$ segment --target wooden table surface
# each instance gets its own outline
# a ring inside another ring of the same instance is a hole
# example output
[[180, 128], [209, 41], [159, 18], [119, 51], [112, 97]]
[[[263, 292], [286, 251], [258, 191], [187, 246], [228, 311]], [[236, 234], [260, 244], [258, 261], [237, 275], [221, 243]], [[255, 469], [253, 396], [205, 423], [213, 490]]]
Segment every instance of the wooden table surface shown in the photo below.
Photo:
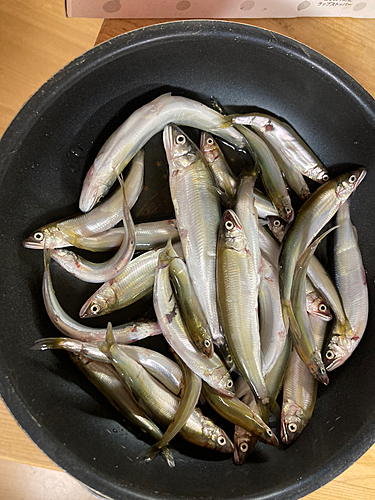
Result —
[[[371, 95], [375, 97], [375, 20], [365, 19], [311, 18], [300, 18], [296, 19], [240, 19], [236, 21], [253, 25], [272, 30], [297, 40], [320, 52], [343, 68], [361, 84]], [[369, 500], [375, 498], [375, 444], [368, 452], [340, 476], [305, 498], [309, 500], [344, 499]], [[43, 454], [19, 427], [3, 403], [0, 400], [0, 458], [51, 469], [60, 470], [50, 459]], [[100, 43], [116, 35], [152, 24], [168, 21], [170, 19], [139, 19], [125, 20], [118, 19], [104, 21], [96, 42]]]

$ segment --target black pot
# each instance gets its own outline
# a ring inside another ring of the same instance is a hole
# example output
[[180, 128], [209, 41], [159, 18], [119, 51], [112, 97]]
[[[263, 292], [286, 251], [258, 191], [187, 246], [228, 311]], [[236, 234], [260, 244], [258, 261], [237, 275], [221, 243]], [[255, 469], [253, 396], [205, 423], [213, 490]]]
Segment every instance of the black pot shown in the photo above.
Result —
[[[120, 36], [100, 45], [69, 64], [42, 87], [21, 110], [2, 139], [0, 152], [1, 268], [1, 301], [0, 387], [3, 398], [18, 422], [43, 451], [61, 467], [88, 486], [114, 499], [156, 498], [169, 500], [180, 499], [299, 498], [329, 481], [358, 459], [374, 443], [375, 403], [375, 337], [371, 335], [374, 319], [371, 306], [368, 330], [357, 350], [344, 366], [331, 374], [329, 387], [320, 389], [314, 415], [305, 431], [293, 446], [281, 450], [259, 445], [250, 461], [242, 467], [236, 467], [231, 457], [199, 449], [175, 439], [176, 468], [171, 471], [160, 456], [148, 465], [138, 458], [149, 444], [134, 430], [125, 429], [120, 416], [72, 364], [64, 352], [41, 353], [29, 350], [35, 340], [43, 336], [58, 336], [44, 309], [41, 291], [42, 253], [22, 248], [21, 241], [42, 224], [77, 212], [79, 195], [84, 175], [104, 141], [132, 111], [164, 92], [170, 91], [208, 103], [214, 95], [229, 112], [258, 108], [282, 117], [295, 127], [327, 167], [332, 177], [356, 164], [368, 168], [367, 178], [352, 198], [352, 219], [357, 228], [369, 285], [370, 301], [373, 295], [375, 268], [374, 208], [375, 108], [373, 99], [346, 73], [316, 52], [284, 36], [246, 25], [216, 21], [189, 21], [156, 25]], [[133, 211], [136, 221], [162, 218], [173, 214], [167, 181], [167, 166], [159, 133], [146, 147], [146, 187]], [[58, 297], [68, 312], [76, 317], [83, 302], [98, 287], [80, 282], [54, 264], [53, 279]], [[111, 316], [114, 325], [142, 315], [151, 304], [146, 300]], [[91, 320], [96, 325], [106, 325], [107, 317]], [[153, 339], [151, 343], [156, 346], [161, 340]]]

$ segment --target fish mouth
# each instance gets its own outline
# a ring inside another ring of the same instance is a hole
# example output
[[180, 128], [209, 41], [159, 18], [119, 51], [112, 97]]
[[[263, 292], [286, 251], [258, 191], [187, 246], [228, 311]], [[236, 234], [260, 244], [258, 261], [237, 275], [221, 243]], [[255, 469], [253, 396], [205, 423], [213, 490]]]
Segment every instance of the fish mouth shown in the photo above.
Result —
[[166, 154], [168, 162], [171, 162], [175, 158], [186, 155], [186, 151], [181, 151], [179, 155], [179, 149], [175, 147], [175, 137], [178, 135], [182, 135], [186, 137], [186, 134], [178, 127], [174, 124], [170, 123], [164, 127], [163, 132], [163, 139], [164, 147]]
[[37, 249], [39, 250], [44, 248], [44, 241], [40, 242], [36, 241], [33, 236], [26, 238], [22, 243], [23, 247], [30, 249]]
[[278, 209], [281, 217], [282, 217], [283, 221], [284, 219], [287, 223], [291, 223], [293, 221], [294, 217], [294, 211], [292, 207], [289, 203], [283, 203]]
[[308, 362], [308, 367], [311, 374], [321, 383], [326, 386], [329, 384], [329, 379], [324, 365], [320, 351], [315, 351], [311, 358], [309, 364]]
[[317, 171], [318, 167], [320, 171], [319, 173], [316, 177], [317, 182], [321, 183], [319, 184], [324, 184], [328, 182], [330, 180], [328, 172], [326, 170], [322, 170], [317, 164], [313, 170]]
[[324, 363], [327, 373], [328, 371], [330, 372], [342, 365], [350, 356], [351, 355], [350, 351], [347, 355], [336, 357], [332, 360], [327, 359], [326, 355], [325, 357], [324, 355]]
[[87, 212], [91, 210], [99, 201], [104, 195], [104, 191], [103, 187], [98, 187], [94, 188], [90, 186], [90, 182], [92, 178], [91, 176], [86, 176], [83, 185], [79, 201], [79, 209], [83, 212]]
[[171, 159], [171, 152], [173, 145], [173, 127], [170, 123], [164, 127], [163, 132], [163, 141], [168, 161]]
[[255, 429], [254, 434], [257, 439], [265, 444], [277, 447], [279, 446], [279, 442], [276, 436], [268, 426], [263, 423], [262, 429], [258, 431], [256, 430]]
[[270, 435], [269, 441], [268, 439], [268, 444], [269, 444], [275, 447], [279, 447], [279, 442], [275, 434], [273, 432], [271, 437]]
[[219, 386], [214, 388], [218, 391], [217, 392], [227, 397], [232, 398], [235, 396], [234, 389], [234, 384], [232, 389], [228, 389], [225, 384], [224, 388], [220, 383]]
[[[234, 448], [234, 460], [235, 464], [240, 465], [244, 464], [249, 454], [251, 454], [255, 447], [258, 441], [258, 439], [256, 436], [252, 436], [245, 439], [244, 438], [241, 442], [237, 442]], [[242, 451], [241, 446], [243, 445], [247, 448], [245, 451], [245, 447]]]
[[285, 422], [282, 418], [280, 433], [282, 442], [285, 444], [289, 444], [289, 437], [287, 431], [287, 427]]
[[226, 442], [219, 450], [222, 453], [227, 453], [229, 454], [234, 453], [234, 446], [232, 442], [229, 438], [225, 432], [224, 435]]
[[312, 314], [317, 317], [318, 317], [324, 321], [328, 322], [332, 320], [333, 318], [333, 316], [329, 313], [324, 313], [318, 310], [314, 310], [314, 311]]
[[234, 463], [237, 465], [241, 465], [245, 463], [247, 453], [242, 453], [244, 452], [239, 451], [237, 447], [235, 447], [234, 450]]
[[287, 425], [286, 424], [284, 420], [282, 420], [281, 429], [281, 439], [284, 444], [289, 445], [293, 443], [300, 435], [304, 427], [302, 429], [298, 429], [295, 433], [288, 433]]
[[324, 385], [326, 386], [329, 384], [329, 380], [328, 376], [326, 372], [325, 373], [321, 373], [318, 371], [317, 371], [313, 374], [316, 379]]
[[325, 369], [326, 367], [327, 372], [330, 371], [334, 370], [336, 368], [340, 365], [338, 362], [338, 360], [331, 361], [326, 359], [324, 359]]
[[211, 136], [212, 135], [205, 131], [203, 131], [201, 132], [200, 141], [200, 149], [203, 151], [209, 152], [213, 151], [214, 147], [214, 143], [212, 140], [212, 144], [208, 144], [207, 141]]
[[200, 142], [200, 149], [204, 149], [204, 148], [206, 141], [207, 137], [207, 133], [203, 131], [202, 133], [201, 131]]
[[91, 312], [91, 298], [89, 298], [84, 304], [80, 310], [79, 315], [80, 318], [90, 318], [98, 316], [98, 314], [95, 314]]
[[359, 169], [360, 173], [357, 180], [355, 184], [355, 188], [357, 188], [359, 184], [360, 184], [367, 174], [367, 171], [363, 168], [361, 169]]

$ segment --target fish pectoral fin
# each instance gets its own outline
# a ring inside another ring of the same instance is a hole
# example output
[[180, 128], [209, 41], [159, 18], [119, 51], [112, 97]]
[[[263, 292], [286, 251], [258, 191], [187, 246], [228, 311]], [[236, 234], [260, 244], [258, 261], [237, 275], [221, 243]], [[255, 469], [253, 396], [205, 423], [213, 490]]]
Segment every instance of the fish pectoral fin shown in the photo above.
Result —
[[61, 234], [63, 235], [67, 242], [68, 242], [73, 246], [77, 246], [78, 235], [73, 231], [64, 227], [62, 230], [62, 228], [58, 226], [59, 229]]

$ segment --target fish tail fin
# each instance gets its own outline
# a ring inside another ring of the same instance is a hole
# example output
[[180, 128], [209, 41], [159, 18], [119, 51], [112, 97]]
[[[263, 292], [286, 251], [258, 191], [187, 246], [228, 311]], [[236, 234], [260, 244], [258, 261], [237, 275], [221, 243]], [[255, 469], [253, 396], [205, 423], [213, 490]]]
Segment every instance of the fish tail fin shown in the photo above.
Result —
[[163, 447], [160, 447], [159, 442], [158, 442], [146, 450], [145, 457], [144, 457], [146, 462], [150, 462], [152, 460], [160, 453], [162, 454], [168, 464], [171, 468], [175, 467], [175, 462], [171, 451], [167, 446]]
[[71, 339], [63, 338], [43, 338], [38, 340], [37, 340], [31, 348], [31, 350], [41, 350], [39, 351], [54, 349], [59, 349], [72, 350], [69, 348], [69, 344], [73, 345], [74, 341], [70, 343]]
[[116, 341], [113, 332], [112, 323], [108, 322], [107, 326], [106, 337], [104, 342], [100, 344], [99, 348], [101, 352], [107, 355], [108, 356], [110, 352], [112, 347], [116, 345]]
[[178, 254], [177, 253], [173, 247], [172, 242], [172, 238], [169, 238], [165, 248], [164, 250], [166, 255], [171, 259], [174, 258], [178, 258]]
[[215, 96], [211, 96], [210, 99], [211, 107], [216, 111], [221, 114], [225, 116], [227, 114], [224, 108], [219, 100]]
[[159, 444], [159, 441], [153, 445], [146, 450], [145, 457], [145, 461], [148, 462], [152, 460], [157, 455], [162, 451], [162, 449]]
[[174, 258], [178, 257], [178, 255], [175, 251], [172, 244], [172, 238], [169, 238], [167, 243], [166, 245], [160, 253], [159, 255], [158, 262], [158, 267], [162, 268], [167, 267]]
[[175, 462], [171, 451], [168, 447], [164, 447], [163, 449], [162, 447], [161, 453], [167, 462], [170, 468], [171, 466], [171, 468], [175, 467]]

